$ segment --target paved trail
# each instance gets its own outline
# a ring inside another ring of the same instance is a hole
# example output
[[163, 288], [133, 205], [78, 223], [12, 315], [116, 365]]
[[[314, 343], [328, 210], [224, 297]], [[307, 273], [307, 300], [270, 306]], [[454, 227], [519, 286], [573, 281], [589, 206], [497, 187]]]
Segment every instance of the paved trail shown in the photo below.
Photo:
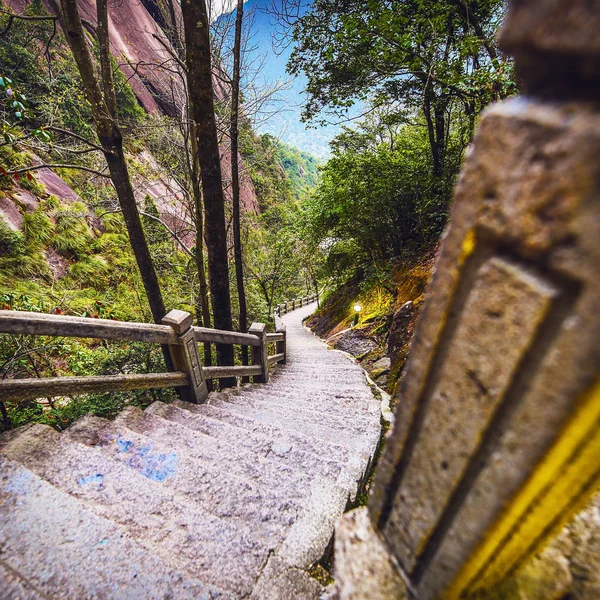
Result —
[[314, 303], [283, 316], [287, 331], [287, 364], [276, 368], [268, 384], [255, 384], [224, 393], [212, 393], [205, 405], [153, 403], [148, 409], [126, 408], [114, 422], [87, 415], [61, 434], [44, 425], [27, 426], [0, 436], [0, 598], [190, 598], [317, 599], [323, 590], [304, 570], [321, 557], [331, 537], [335, 520], [354, 498], [370, 464], [380, 434], [380, 406], [367, 387], [362, 369], [339, 352], [329, 351], [324, 343], [303, 328], [301, 321], [315, 309]]

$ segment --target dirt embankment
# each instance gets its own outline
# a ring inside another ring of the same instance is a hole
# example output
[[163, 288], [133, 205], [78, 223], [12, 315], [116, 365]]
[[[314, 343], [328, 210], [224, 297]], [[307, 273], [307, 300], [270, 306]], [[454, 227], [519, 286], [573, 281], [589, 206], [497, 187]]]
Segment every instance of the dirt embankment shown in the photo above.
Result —
[[[386, 287], [375, 285], [366, 290], [358, 276], [350, 280], [328, 295], [321, 307], [309, 320], [307, 324], [315, 333], [327, 341], [332, 347], [350, 353], [363, 366], [378, 385], [393, 395], [406, 361], [417, 317], [433, 267], [433, 254], [424, 258], [407, 261], [394, 267]], [[361, 308], [357, 325], [353, 326], [355, 314], [354, 304], [360, 304]]]

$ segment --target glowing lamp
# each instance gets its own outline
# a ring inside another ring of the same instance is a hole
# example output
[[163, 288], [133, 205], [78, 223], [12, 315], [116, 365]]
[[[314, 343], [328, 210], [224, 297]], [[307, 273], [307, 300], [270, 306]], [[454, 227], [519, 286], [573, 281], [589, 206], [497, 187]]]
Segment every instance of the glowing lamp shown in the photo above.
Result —
[[358, 323], [359, 314], [362, 309], [362, 307], [359, 303], [355, 303], [353, 307], [355, 315], [354, 316], [353, 325], [351, 326], [355, 327]]

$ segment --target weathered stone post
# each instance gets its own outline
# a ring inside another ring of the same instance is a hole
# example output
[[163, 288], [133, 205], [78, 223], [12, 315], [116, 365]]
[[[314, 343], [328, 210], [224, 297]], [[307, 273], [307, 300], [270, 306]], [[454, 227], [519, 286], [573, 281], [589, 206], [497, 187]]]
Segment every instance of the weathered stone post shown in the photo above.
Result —
[[162, 323], [172, 327], [179, 341], [178, 345], [168, 346], [176, 369], [187, 374], [189, 385], [183, 388], [178, 388], [180, 396], [183, 400], [195, 403], [204, 402], [208, 395], [208, 389], [203, 375], [202, 366], [194, 337], [192, 326], [193, 319], [191, 314], [180, 310], [172, 310], [162, 319]]
[[266, 331], [266, 325], [263, 323], [253, 323], [249, 329], [249, 333], [257, 336], [261, 342], [260, 346], [252, 346], [252, 363], [255, 365], [260, 365], [262, 369], [262, 374], [253, 376], [254, 383], [267, 383], [269, 378], [268, 359]]
[[504, 49], [514, 55], [525, 94], [489, 109], [482, 120], [457, 185], [451, 219], [417, 329], [398, 399], [395, 424], [378, 469], [368, 512], [350, 513], [338, 527], [336, 542], [336, 572], [342, 599], [399, 597], [407, 588], [415, 598], [493, 598], [499, 586], [534, 554], [600, 486], [600, 312], [600, 35], [600, 5], [582, 0], [514, 0], [501, 37]]

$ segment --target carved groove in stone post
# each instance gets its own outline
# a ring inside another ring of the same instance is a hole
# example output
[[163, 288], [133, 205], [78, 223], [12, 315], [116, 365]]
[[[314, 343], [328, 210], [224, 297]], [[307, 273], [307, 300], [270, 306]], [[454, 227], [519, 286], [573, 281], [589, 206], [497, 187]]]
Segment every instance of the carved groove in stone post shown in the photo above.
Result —
[[169, 346], [170, 351], [175, 367], [179, 370], [187, 374], [189, 383], [187, 387], [178, 388], [181, 398], [187, 401], [195, 403], [201, 403], [205, 401], [208, 395], [208, 390], [203, 374], [202, 367], [192, 327], [192, 315], [184, 311], [178, 310], [171, 310], [162, 320], [163, 324], [171, 326], [177, 336], [179, 344]]
[[261, 341], [260, 346], [252, 346], [252, 363], [255, 365], [260, 365], [262, 369], [262, 375], [255, 375], [253, 379], [255, 383], [267, 383], [269, 379], [268, 356], [266, 334], [266, 325], [263, 323], [253, 323], [249, 329], [249, 333], [257, 336]]

